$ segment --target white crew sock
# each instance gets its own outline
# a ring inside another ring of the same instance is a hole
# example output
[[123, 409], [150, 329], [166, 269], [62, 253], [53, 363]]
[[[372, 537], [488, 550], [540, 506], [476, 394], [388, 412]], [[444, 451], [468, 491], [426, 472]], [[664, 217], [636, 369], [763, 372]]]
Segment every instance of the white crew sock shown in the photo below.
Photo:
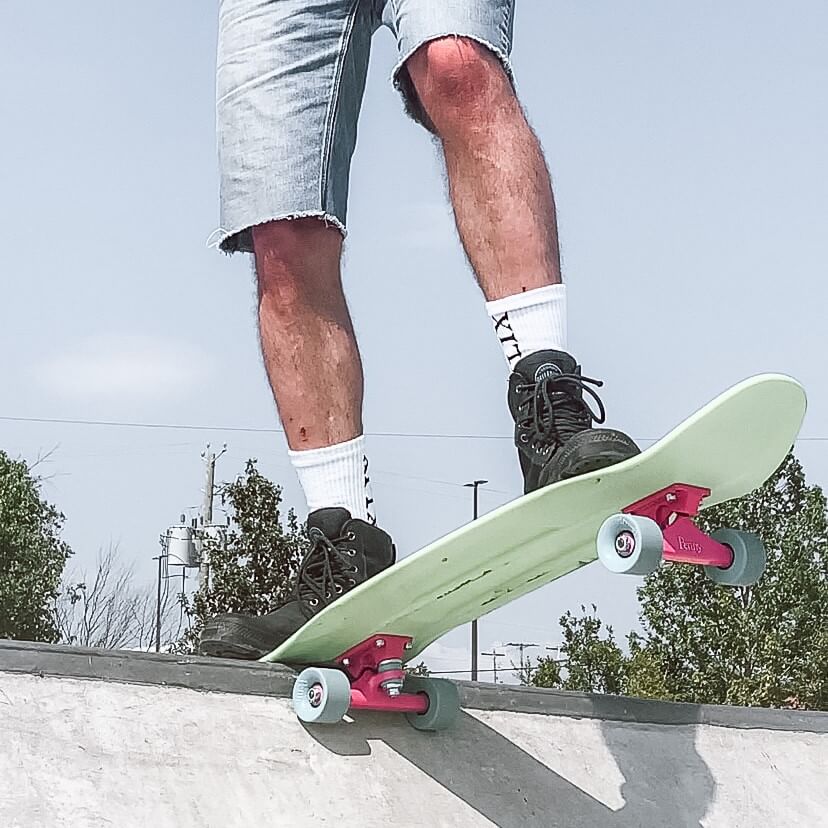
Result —
[[309, 511], [331, 507], [345, 507], [353, 518], [364, 520], [372, 524], [376, 523], [373, 507], [373, 500], [368, 472], [368, 462], [364, 449], [365, 436], [361, 435], [355, 439], [323, 448], [287, 452], [296, 470], [307, 501]]
[[541, 350], [551, 349], [567, 351], [566, 289], [564, 284], [554, 284], [516, 294], [486, 303], [486, 309], [495, 324], [495, 331], [501, 344], [508, 363], [512, 367], [523, 357]]

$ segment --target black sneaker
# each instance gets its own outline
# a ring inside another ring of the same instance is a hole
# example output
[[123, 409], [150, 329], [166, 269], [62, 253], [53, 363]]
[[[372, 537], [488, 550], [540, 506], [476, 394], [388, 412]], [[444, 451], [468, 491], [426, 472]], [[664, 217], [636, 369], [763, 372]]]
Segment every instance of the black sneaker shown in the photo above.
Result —
[[360, 519], [353, 519], [346, 509], [337, 507], [316, 510], [308, 516], [308, 533], [311, 545], [299, 568], [293, 599], [269, 614], [258, 616], [237, 613], [217, 615], [207, 621], [201, 634], [199, 654], [225, 658], [257, 659], [272, 651], [301, 627], [307, 620], [348, 591], [393, 564], [395, 560], [395, 548], [389, 535], [382, 530]]
[[[546, 485], [615, 464], [639, 453], [639, 449], [632, 439], [618, 430], [593, 428], [593, 422], [600, 424], [605, 421], [605, 411], [602, 401], [590, 385], [601, 387], [602, 382], [582, 376], [580, 367], [572, 356], [562, 351], [544, 350], [523, 357], [515, 366], [509, 380], [508, 405], [515, 422], [515, 440], [524, 477], [524, 492], [528, 493]], [[584, 397], [584, 391], [595, 401], [598, 411], [594, 412]]]

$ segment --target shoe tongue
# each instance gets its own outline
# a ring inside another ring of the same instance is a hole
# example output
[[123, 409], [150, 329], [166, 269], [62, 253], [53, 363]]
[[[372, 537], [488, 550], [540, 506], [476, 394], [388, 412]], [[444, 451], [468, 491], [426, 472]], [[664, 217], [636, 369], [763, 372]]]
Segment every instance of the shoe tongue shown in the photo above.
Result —
[[563, 374], [577, 374], [578, 367], [574, 358], [565, 352], [553, 350], [542, 350], [523, 357], [516, 365], [514, 371], [521, 374], [528, 381], [538, 382], [551, 376]]
[[307, 521], [307, 526], [308, 530], [315, 527], [319, 529], [330, 540], [341, 536], [342, 529], [345, 523], [351, 520], [351, 515], [347, 509], [340, 507], [327, 508], [319, 509], [309, 514]]

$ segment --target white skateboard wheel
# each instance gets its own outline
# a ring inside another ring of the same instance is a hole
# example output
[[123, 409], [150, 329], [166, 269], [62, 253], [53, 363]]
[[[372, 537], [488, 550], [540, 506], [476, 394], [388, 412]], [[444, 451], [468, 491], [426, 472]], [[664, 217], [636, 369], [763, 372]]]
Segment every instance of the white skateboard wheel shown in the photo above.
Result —
[[423, 693], [427, 696], [429, 703], [428, 709], [423, 714], [407, 713], [406, 718], [415, 729], [426, 731], [437, 731], [446, 729], [454, 722], [460, 708], [459, 693], [456, 685], [449, 680], [429, 677], [407, 676], [405, 680], [404, 689], [406, 693]]
[[605, 520], [598, 533], [596, 541], [598, 557], [606, 568], [614, 573], [644, 576], [654, 572], [661, 563], [663, 551], [663, 535], [661, 529], [652, 519], [635, 515], [615, 514]]
[[732, 586], [748, 586], [757, 582], [764, 572], [766, 561], [766, 550], [760, 538], [752, 533], [730, 529], [718, 529], [710, 535], [713, 539], [729, 547], [733, 554], [733, 562], [729, 567], [723, 568], [712, 566], [705, 566], [705, 572], [710, 579], [718, 584]]
[[347, 712], [350, 705], [350, 683], [348, 678], [342, 671], [335, 669], [310, 667], [302, 671], [294, 683], [292, 695], [293, 707], [300, 720], [311, 723], [331, 724], [339, 722]]

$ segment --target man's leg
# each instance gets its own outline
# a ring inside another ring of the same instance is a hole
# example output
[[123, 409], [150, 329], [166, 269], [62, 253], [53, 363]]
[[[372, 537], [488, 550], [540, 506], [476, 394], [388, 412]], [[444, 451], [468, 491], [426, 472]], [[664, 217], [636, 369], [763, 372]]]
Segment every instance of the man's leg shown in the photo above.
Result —
[[308, 501], [309, 515], [307, 524], [310, 547], [300, 566], [291, 600], [262, 617], [230, 612], [208, 619], [200, 637], [201, 654], [242, 659], [258, 658], [274, 649], [328, 603], [393, 563], [396, 554], [390, 537], [374, 524], [362, 433], [363, 376], [360, 357], [340, 279], [341, 232], [317, 218], [271, 221], [252, 228], [259, 301], [259, 329], [265, 366], [290, 449], [290, 455]]
[[395, 554], [390, 537], [374, 525], [362, 433], [362, 368], [342, 288], [339, 267], [346, 212], [349, 171], [369, 55], [370, 38], [378, 22], [372, 5], [348, 0], [321, 0], [311, 6], [301, 0], [262, 3], [255, 0], [223, 0], [220, 11], [217, 93], [222, 218], [219, 245], [224, 251], [254, 253], [259, 296], [259, 328], [265, 365], [309, 511], [307, 526], [309, 547], [299, 567], [290, 600], [263, 616], [227, 612], [208, 619], [201, 634], [200, 651], [209, 655], [255, 659], [275, 648], [324, 606], [393, 563]]
[[310, 512], [323, 508], [344, 507], [353, 517], [375, 522], [362, 434], [363, 377], [361, 361], [341, 282], [340, 263], [343, 237], [338, 229], [316, 218], [269, 222], [252, 229], [258, 289], [259, 331], [265, 367], [289, 445], [290, 456], [304, 490]]
[[360, 519], [367, 518], [361, 431], [362, 371], [339, 276], [339, 262], [346, 218], [349, 173], [370, 51], [370, 41], [378, 23], [373, 6], [348, 0], [321, 0], [310, 7], [302, 0], [262, 3], [255, 0], [223, 0], [220, 7], [216, 89], [221, 187], [221, 226], [218, 244], [223, 251], [254, 253], [258, 283], [260, 331], [266, 369], [310, 510], [343, 506]]
[[236, 613], [218, 615], [206, 623], [200, 639], [201, 654], [243, 659], [258, 658], [275, 648], [316, 613], [344, 593], [393, 563], [396, 552], [389, 536], [374, 525], [362, 434], [363, 370], [340, 278], [341, 232], [316, 218], [267, 222], [252, 229], [259, 298], [259, 328], [265, 366], [290, 448], [290, 454], [307, 499], [310, 512], [307, 523], [310, 549], [301, 563], [292, 599], [274, 611], [259, 617]]
[[315, 218], [271, 222], [252, 228], [258, 286], [259, 329], [265, 366], [290, 449], [296, 451], [321, 448], [352, 440], [362, 434], [363, 373], [351, 320], [342, 289], [340, 270], [342, 235], [337, 229]]
[[441, 140], [458, 232], [486, 299], [490, 301], [561, 282], [560, 262], [555, 205], [550, 178], [539, 142], [529, 125], [499, 58], [477, 42], [453, 37], [431, 41], [417, 50], [405, 64], [423, 107]]
[[[583, 377], [575, 359], [567, 352], [565, 298], [561, 277], [555, 205], [550, 178], [539, 142], [529, 126], [501, 58], [472, 38], [440, 37], [422, 44], [406, 61], [405, 68], [423, 114], [442, 143], [451, 197], [459, 235], [487, 302], [499, 338], [512, 369], [508, 402], [516, 424], [515, 437], [527, 492], [549, 483], [616, 463], [639, 452], [633, 441], [620, 431], [592, 428], [592, 422], [604, 422], [603, 404], [590, 386], [602, 383]], [[599, 407], [596, 413], [584, 399], [585, 391]]]

